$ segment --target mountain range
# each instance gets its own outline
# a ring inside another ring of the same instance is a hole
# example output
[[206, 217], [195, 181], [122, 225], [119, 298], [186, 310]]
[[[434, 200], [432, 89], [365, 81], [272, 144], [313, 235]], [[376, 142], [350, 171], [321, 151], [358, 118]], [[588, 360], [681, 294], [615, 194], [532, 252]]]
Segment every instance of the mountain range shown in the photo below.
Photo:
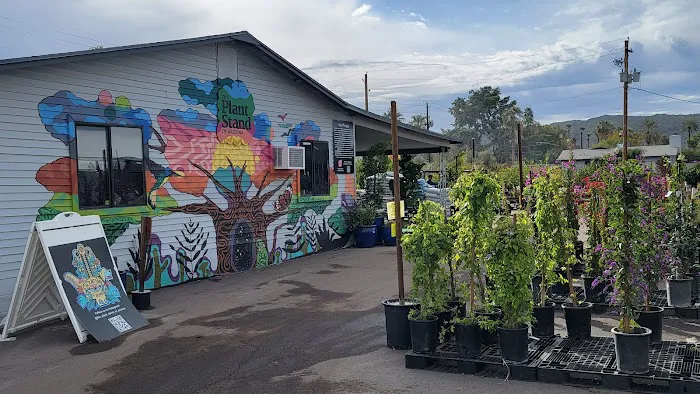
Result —
[[[675, 134], [680, 134], [684, 141], [689, 137], [683, 127], [687, 119], [695, 119], [700, 123], [700, 114], [675, 115], [673, 114], [656, 114], [648, 116], [628, 116], [628, 126], [633, 130], [643, 130], [643, 119], [650, 118], [656, 122], [657, 129], [660, 133], [668, 135]], [[622, 115], [604, 115], [584, 120], [572, 120], [552, 123], [552, 125], [559, 126], [566, 130], [568, 125], [571, 125], [570, 137], [575, 137], [578, 141], [581, 132], [580, 127], [586, 127], [583, 131], [583, 139], [587, 139], [586, 134], [591, 133], [591, 144], [596, 143], [595, 131], [597, 123], [602, 120], [606, 120], [618, 127], [622, 128]]]

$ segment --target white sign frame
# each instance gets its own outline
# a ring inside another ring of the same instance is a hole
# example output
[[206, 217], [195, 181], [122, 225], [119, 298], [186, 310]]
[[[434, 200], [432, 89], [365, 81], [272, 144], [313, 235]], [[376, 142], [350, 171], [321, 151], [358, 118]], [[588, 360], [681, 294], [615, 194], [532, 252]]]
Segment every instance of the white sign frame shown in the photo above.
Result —
[[[80, 343], [85, 343], [89, 334], [74, 313], [72, 309], [62, 284], [62, 280], [57, 271], [48, 247], [87, 239], [104, 238], [106, 244], [109, 245], [99, 216], [95, 215], [87, 216], [82, 216], [74, 212], [66, 212], [58, 215], [52, 220], [37, 222], [32, 224], [23, 259], [19, 272], [10, 306], [0, 341], [8, 340], [9, 336], [18, 332], [58, 318], [65, 319], [66, 315], [69, 317]], [[26, 309], [37, 306], [40, 302], [44, 302], [44, 306], [50, 304], [48, 311], [41, 313], [37, 316], [24, 316], [34, 311]], [[40, 276], [42, 272], [37, 270], [43, 268], [43, 264], [47, 264], [51, 273], [50, 277]], [[108, 248], [111, 262], [115, 273], [119, 273], [110, 248]], [[43, 296], [43, 298], [30, 300], [25, 297], [30, 293], [34, 296]], [[119, 285], [124, 289], [120, 276], [116, 274]], [[60, 298], [60, 302], [56, 302], [56, 298]]]

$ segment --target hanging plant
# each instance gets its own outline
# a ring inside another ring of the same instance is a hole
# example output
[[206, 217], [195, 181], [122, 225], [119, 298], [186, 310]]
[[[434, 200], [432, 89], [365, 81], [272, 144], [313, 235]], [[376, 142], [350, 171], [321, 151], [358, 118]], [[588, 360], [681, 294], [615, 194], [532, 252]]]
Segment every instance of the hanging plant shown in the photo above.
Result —
[[[564, 282], [559, 272], [558, 267], [569, 267], [576, 263], [573, 240], [575, 238], [566, 217], [561, 214], [567, 203], [566, 196], [566, 191], [563, 174], [556, 171], [552, 171], [535, 179], [531, 188], [536, 200], [535, 206], [534, 221], [537, 228], [537, 249], [536, 270], [541, 276], [540, 293], [538, 299], [538, 306], [545, 306], [547, 290], [554, 282]], [[573, 305], [576, 306], [576, 296], [570, 283], [570, 291]]]
[[489, 256], [486, 260], [487, 273], [493, 282], [493, 288], [488, 291], [494, 302], [502, 308], [503, 314], [501, 324], [503, 328], [514, 329], [526, 326], [531, 322], [533, 304], [531, 294], [529, 289], [530, 279], [536, 270], [532, 241], [533, 233], [532, 223], [528, 219], [526, 215], [520, 214], [512, 217], [504, 216], [497, 219], [493, 231], [494, 235], [490, 237], [488, 246]]
[[411, 311], [410, 318], [418, 320], [425, 320], [430, 316], [446, 309], [449, 293], [449, 278], [441, 263], [447, 255], [452, 243], [452, 239], [445, 222], [445, 218], [442, 207], [438, 204], [429, 200], [425, 200], [419, 205], [418, 212], [412, 219], [410, 227], [411, 232], [403, 235], [401, 242], [406, 259], [413, 264], [412, 275], [412, 288], [413, 296], [420, 301], [420, 309]]
[[481, 273], [481, 266], [488, 244], [488, 240], [492, 233], [492, 225], [495, 214], [501, 199], [502, 190], [500, 184], [489, 175], [479, 172], [462, 174], [450, 192], [450, 197], [457, 210], [452, 219], [455, 224], [455, 258], [460, 268], [467, 270], [469, 277], [469, 284], [461, 286], [464, 292], [468, 292], [469, 306], [469, 316], [461, 323], [472, 324], [477, 320], [475, 299], [477, 290], [483, 307], [487, 306], [485, 287]]

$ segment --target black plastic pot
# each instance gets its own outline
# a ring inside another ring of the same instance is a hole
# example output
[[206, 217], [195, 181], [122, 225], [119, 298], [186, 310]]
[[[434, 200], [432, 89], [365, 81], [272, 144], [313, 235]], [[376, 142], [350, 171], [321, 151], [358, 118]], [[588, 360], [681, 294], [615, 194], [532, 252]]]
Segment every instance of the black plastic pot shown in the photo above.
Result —
[[638, 311], [639, 315], [636, 321], [640, 326], [650, 329], [652, 332], [649, 339], [650, 344], [662, 343], [663, 319], [663, 313], [664, 309], [660, 307], [651, 306], [650, 311], [646, 311], [642, 306]]
[[541, 338], [547, 338], [554, 337], [554, 319], [555, 303], [547, 301], [544, 306], [537, 306], [533, 307], [533, 315], [535, 320], [531, 323], [532, 334], [534, 337]]
[[583, 275], [582, 277], [584, 284], [585, 297], [586, 301], [593, 303], [606, 303], [606, 295], [604, 292], [604, 283], [599, 283], [594, 287], [592, 286], [593, 282], [596, 278]]
[[591, 337], [591, 320], [592, 304], [589, 302], [582, 302], [575, 307], [570, 303], [565, 303], [561, 306], [563, 307], [568, 337], [574, 339], [586, 339]]
[[461, 300], [451, 300], [453, 301], [448, 301], [448, 308], [451, 309], [455, 309], [454, 317], [465, 317], [466, 315], [466, 306], [467, 306], [465, 302]]
[[450, 329], [451, 325], [451, 321], [457, 310], [450, 308], [448, 310], [439, 312], [437, 313], [438, 323], [438, 329], [437, 334], [439, 339], [440, 332], [441, 334], [444, 329], [445, 331], [444, 341], [447, 342], [451, 339], [451, 333]]
[[417, 320], [409, 319], [412, 350], [416, 353], [423, 354], [432, 354], [435, 350], [437, 346], [438, 320], [437, 316], [429, 316], [427, 320]]
[[137, 310], [146, 310], [150, 309], [151, 305], [151, 290], [147, 290], [143, 291], [131, 291], [132, 303]]
[[697, 300], [699, 296], [700, 292], [700, 273], [695, 273], [691, 274], [692, 281], [691, 292], [691, 296], [692, 300]]
[[[497, 329], [492, 332], [481, 328], [482, 340], [483, 345], [492, 345], [498, 343], [498, 333]], [[500, 321], [502, 316], [502, 311], [496, 307], [493, 312], [477, 311], [476, 310], [475, 315], [480, 316], [484, 316], [493, 321]]]
[[502, 358], [506, 361], [517, 362], [521, 362], [527, 360], [528, 356], [528, 326], [514, 329], [509, 329], [498, 327], [499, 343]]
[[681, 278], [679, 279], [667, 279], [666, 283], [667, 285], [667, 302], [669, 306], [678, 307], [690, 307], [692, 304], [692, 293], [691, 289], [692, 285], [692, 278]]
[[649, 353], [651, 330], [645, 327], [638, 327], [634, 328], [632, 333], [627, 334], [619, 331], [617, 326], [610, 331], [614, 334], [617, 370], [624, 373], [633, 374], [645, 374], [649, 372]]
[[481, 352], [482, 337], [480, 327], [476, 324], [455, 324], [455, 337], [458, 356], [464, 358], [474, 358], [480, 356]]
[[401, 349], [403, 350], [411, 348], [411, 335], [408, 317], [410, 310], [416, 308], [420, 305], [412, 300], [405, 300], [402, 305], [398, 299], [389, 299], [382, 302], [384, 306], [386, 324], [387, 342], [387, 347], [394, 349]]

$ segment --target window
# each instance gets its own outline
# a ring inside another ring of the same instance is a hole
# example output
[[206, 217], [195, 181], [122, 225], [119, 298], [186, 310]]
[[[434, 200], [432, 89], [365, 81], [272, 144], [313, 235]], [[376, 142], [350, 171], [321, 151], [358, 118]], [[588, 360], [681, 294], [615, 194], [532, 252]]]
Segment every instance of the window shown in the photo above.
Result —
[[330, 194], [329, 173], [329, 147], [328, 142], [314, 141], [302, 141], [300, 145], [305, 148], [305, 170], [300, 171], [301, 196], [327, 196]]
[[78, 181], [78, 197], [80, 209], [120, 207], [146, 205], [143, 159], [142, 128], [114, 127], [76, 126]]

